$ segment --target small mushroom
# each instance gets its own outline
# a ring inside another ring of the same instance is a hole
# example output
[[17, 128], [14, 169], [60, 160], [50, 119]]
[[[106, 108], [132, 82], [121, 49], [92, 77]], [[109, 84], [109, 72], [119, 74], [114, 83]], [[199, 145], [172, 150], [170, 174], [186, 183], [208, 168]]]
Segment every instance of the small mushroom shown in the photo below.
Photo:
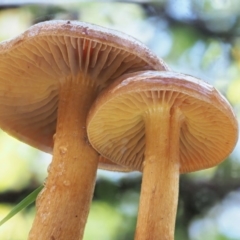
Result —
[[162, 72], [146, 71], [138, 73], [134, 73], [123, 76], [102, 92], [90, 110], [87, 122], [87, 130], [90, 142], [99, 153], [117, 163], [143, 172], [139, 211], [135, 239], [141, 240], [164, 239], [169, 240], [174, 239], [174, 230], [178, 198], [179, 184], [179, 174], [213, 167], [225, 159], [231, 152], [236, 144], [238, 133], [237, 121], [231, 107], [224, 97], [213, 87], [201, 80], [187, 75], [170, 72]]
[[[130, 37], [121, 33], [90, 24], [73, 21], [49, 21], [35, 25], [19, 36], [14, 39], [0, 43], [0, 125], [2, 129], [21, 141], [46, 152], [53, 153], [53, 158], [45, 187], [37, 199], [37, 213], [28, 239], [82, 239], [84, 229], [94, 188], [99, 155], [89, 144], [86, 132], [86, 117], [92, 103], [100, 91], [116, 78], [125, 73], [148, 69], [159, 70], [167, 69], [166, 65], [148, 49], [142, 44]], [[108, 160], [100, 158], [100, 167], [115, 170], [125, 170], [125, 168], [113, 164]]]

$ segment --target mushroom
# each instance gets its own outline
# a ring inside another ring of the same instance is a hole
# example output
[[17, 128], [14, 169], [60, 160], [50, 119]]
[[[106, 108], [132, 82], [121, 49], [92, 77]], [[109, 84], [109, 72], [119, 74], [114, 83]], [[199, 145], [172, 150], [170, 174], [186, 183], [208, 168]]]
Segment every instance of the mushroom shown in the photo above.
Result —
[[90, 143], [100, 154], [114, 162], [143, 172], [138, 218], [135, 236], [137, 240], [156, 239], [167, 240], [174, 239], [174, 230], [177, 206], [179, 186], [179, 174], [213, 167], [225, 159], [231, 152], [237, 140], [238, 130], [237, 121], [232, 109], [226, 99], [214, 88], [205, 82], [190, 76], [173, 72], [144, 71], [123, 76], [102, 92], [90, 110], [87, 121], [87, 131]]
[[[43, 151], [54, 154], [45, 187], [37, 199], [37, 211], [33, 226], [29, 235], [29, 239], [78, 239], [82, 238], [92, 196], [94, 188], [99, 155], [89, 144], [86, 132], [86, 117], [92, 103], [100, 91], [116, 78], [125, 73], [143, 70], [163, 70], [167, 69], [166, 65], [145, 46], [131, 37], [121, 33], [90, 24], [73, 21], [49, 21], [34, 25], [18, 37], [0, 44], [0, 125], [3, 130], [22, 141]], [[107, 160], [103, 158], [100, 163], [100, 167], [115, 170], [126, 170], [122, 167], [112, 164]]]

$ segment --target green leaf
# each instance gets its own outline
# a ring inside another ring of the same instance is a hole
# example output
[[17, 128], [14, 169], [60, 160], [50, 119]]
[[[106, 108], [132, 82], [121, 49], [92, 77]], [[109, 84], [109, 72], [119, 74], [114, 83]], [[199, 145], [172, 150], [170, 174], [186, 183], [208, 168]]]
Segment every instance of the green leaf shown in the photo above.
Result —
[[36, 189], [20, 202], [0, 221], [0, 226], [2, 225], [10, 219], [19, 212], [28, 206], [35, 201], [39, 193], [43, 188], [43, 186], [41, 186]]

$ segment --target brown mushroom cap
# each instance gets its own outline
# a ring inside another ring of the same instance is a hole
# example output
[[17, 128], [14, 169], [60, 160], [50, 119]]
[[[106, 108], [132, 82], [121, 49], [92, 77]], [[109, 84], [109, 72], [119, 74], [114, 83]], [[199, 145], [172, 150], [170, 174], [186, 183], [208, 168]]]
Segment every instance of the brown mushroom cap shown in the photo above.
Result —
[[147, 72], [134, 73], [123, 76], [100, 95], [90, 111], [87, 123], [87, 128], [89, 140], [93, 147], [104, 156], [119, 164], [142, 171], [144, 158], [145, 146], [145, 129], [144, 116], [145, 112], [152, 108], [161, 111], [161, 106], [168, 104], [173, 108], [178, 107], [185, 118], [180, 131], [180, 150], [179, 148], [180, 170], [181, 173], [194, 171], [208, 168], [214, 166], [224, 160], [232, 151], [236, 143], [238, 135], [238, 126], [236, 118], [231, 107], [227, 101], [216, 89], [205, 82], [196, 78], [186, 75], [173, 72], [163, 72], [145, 71]]
[[0, 43], [0, 125], [3, 130], [22, 141], [43, 151], [51, 153], [53, 146], [53, 136], [56, 130], [59, 89], [64, 82], [72, 80], [71, 76], [78, 77], [79, 72], [84, 73], [85, 78], [79, 77], [79, 83], [84, 84], [95, 85], [99, 92], [109, 84], [114, 79], [125, 73], [151, 69], [156, 70], [163, 70], [167, 69], [166, 65], [146, 47], [135, 39], [122, 33], [90, 24], [73, 21], [49, 21], [35, 25], [19, 36], [11, 40]]

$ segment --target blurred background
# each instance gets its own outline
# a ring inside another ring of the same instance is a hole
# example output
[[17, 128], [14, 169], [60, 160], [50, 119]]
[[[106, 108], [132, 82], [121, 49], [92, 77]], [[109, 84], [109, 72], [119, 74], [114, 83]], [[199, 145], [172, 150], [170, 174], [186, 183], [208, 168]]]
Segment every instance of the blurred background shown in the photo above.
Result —
[[[200, 0], [118, 1], [60, 1], [0, 0], [0, 41], [16, 36], [35, 23], [52, 19], [65, 19], [85, 21], [122, 31], [133, 36], [143, 42], [168, 64], [173, 70], [193, 75], [202, 79], [215, 86], [230, 102], [234, 108], [236, 115], [240, 120], [240, 0]], [[218, 166], [210, 169], [189, 174], [182, 175], [180, 182], [180, 192], [175, 236], [175, 240], [240, 240], [240, 146], [239, 142], [231, 156]], [[137, 213], [141, 181], [141, 174], [136, 172], [130, 173], [115, 173], [99, 170], [94, 197], [83, 240], [129, 240], [133, 239]], [[12, 208], [17, 203], [45, 181], [47, 174], [47, 167], [51, 160], [51, 156], [36, 150], [12, 138], [1, 130], [0, 135], [0, 218], [1, 220]], [[20, 213], [0, 228], [0, 240], [26, 240], [35, 212], [34, 204]]]

